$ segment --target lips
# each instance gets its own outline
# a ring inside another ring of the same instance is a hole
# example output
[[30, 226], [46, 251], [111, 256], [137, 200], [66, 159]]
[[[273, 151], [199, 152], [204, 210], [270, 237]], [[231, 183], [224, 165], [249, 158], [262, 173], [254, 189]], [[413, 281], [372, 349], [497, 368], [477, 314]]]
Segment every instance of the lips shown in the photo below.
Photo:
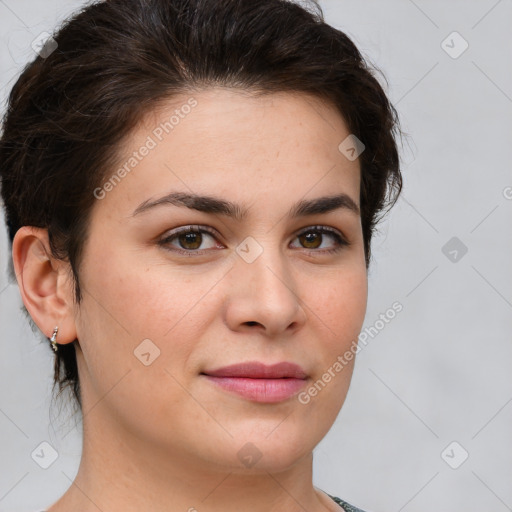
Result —
[[246, 362], [232, 365], [213, 370], [202, 372], [205, 374], [214, 377], [226, 377], [260, 379], [280, 379], [285, 378], [306, 379], [307, 375], [301, 367], [291, 362], [283, 362], [272, 365], [268, 365], [258, 362]]
[[300, 366], [289, 362], [284, 362], [268, 366], [259, 362], [246, 362], [232, 365], [213, 370], [202, 372], [205, 378], [219, 389], [230, 394], [235, 394], [249, 401], [264, 403], [274, 403], [286, 400], [297, 394], [305, 385], [308, 376]]

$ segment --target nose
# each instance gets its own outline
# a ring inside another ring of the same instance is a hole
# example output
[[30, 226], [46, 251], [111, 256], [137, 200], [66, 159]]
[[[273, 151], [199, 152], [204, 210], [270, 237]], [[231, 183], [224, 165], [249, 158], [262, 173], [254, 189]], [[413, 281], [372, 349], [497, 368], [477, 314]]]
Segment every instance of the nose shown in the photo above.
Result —
[[269, 337], [275, 337], [294, 332], [304, 324], [306, 316], [300, 296], [296, 280], [293, 275], [284, 255], [280, 254], [277, 248], [267, 248], [250, 264], [242, 258], [237, 256], [230, 274], [225, 312], [228, 325], [233, 331], [256, 329], [263, 331]]

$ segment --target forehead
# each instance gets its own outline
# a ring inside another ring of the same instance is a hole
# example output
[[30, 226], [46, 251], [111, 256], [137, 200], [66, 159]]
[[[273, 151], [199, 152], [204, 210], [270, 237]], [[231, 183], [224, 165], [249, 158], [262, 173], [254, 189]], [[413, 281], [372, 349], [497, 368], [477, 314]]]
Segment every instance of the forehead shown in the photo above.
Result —
[[252, 198], [260, 192], [266, 196], [275, 192], [282, 199], [291, 196], [303, 197], [310, 191], [315, 195], [349, 191], [357, 204], [359, 193], [359, 162], [347, 159], [338, 147], [350, 134], [342, 117], [334, 107], [309, 94], [284, 92], [259, 95], [243, 90], [217, 88], [181, 94], [159, 104], [157, 108], [148, 113], [122, 145], [118, 164], [111, 172], [124, 168], [123, 177], [108, 194], [108, 201], [117, 201], [121, 207], [170, 191], [215, 193], [228, 198]]
[[299, 159], [302, 152], [313, 150], [320, 158], [327, 150], [330, 155], [339, 155], [338, 145], [350, 133], [342, 116], [334, 106], [314, 96], [300, 92], [257, 92], [244, 89], [222, 88], [213, 88], [189, 93], [183, 93], [160, 104], [146, 115], [127, 141], [132, 146], [143, 141], [148, 134], [152, 135], [158, 145], [172, 144], [193, 147], [196, 151], [190, 154], [191, 159], [217, 146], [221, 149], [231, 150], [231, 157], [238, 153], [242, 155], [252, 151], [256, 155], [265, 156], [277, 147], [286, 150], [292, 149]]

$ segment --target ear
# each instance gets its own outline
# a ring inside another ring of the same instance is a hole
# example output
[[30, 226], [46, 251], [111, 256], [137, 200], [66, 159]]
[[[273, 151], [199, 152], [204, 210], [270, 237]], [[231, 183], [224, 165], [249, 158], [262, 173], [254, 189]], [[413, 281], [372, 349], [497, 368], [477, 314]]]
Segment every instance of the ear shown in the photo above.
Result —
[[13, 264], [23, 302], [33, 320], [46, 337], [51, 338], [55, 325], [59, 327], [56, 342], [60, 344], [72, 343], [76, 338], [77, 333], [74, 319], [73, 286], [70, 271], [69, 263], [53, 258], [50, 249], [47, 230], [30, 226], [23, 226], [17, 232], [13, 240], [12, 249]]

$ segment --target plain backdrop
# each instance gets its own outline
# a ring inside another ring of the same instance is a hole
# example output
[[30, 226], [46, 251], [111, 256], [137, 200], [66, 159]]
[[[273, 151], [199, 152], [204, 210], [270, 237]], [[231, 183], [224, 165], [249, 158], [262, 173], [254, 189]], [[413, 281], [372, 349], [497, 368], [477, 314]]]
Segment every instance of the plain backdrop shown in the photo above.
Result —
[[[350, 35], [367, 59], [381, 69], [388, 80], [379, 79], [398, 111], [406, 137], [402, 151], [404, 193], [372, 242], [374, 258], [369, 273], [369, 302], [364, 328], [374, 327], [365, 347], [359, 352], [348, 398], [331, 431], [315, 450], [314, 485], [372, 512], [483, 511], [505, 512], [512, 509], [512, 171], [512, 39], [510, 34], [511, 0], [434, 1], [420, 0], [325, 0], [321, 2], [328, 22]], [[22, 314], [18, 286], [7, 282], [8, 243], [3, 223], [0, 237], [0, 512], [26, 512], [43, 510], [64, 493], [77, 473], [81, 450], [81, 428], [68, 419], [68, 410], [49, 409], [54, 357], [48, 342], [32, 332]], [[0, 99], [3, 113], [6, 96], [24, 65], [35, 57], [30, 42], [43, 31], [50, 32], [83, 2], [58, 0], [0, 0]], [[59, 456], [47, 470], [35, 463], [32, 453], [46, 441]], [[396, 300], [404, 309], [383, 327], [377, 322]]]

